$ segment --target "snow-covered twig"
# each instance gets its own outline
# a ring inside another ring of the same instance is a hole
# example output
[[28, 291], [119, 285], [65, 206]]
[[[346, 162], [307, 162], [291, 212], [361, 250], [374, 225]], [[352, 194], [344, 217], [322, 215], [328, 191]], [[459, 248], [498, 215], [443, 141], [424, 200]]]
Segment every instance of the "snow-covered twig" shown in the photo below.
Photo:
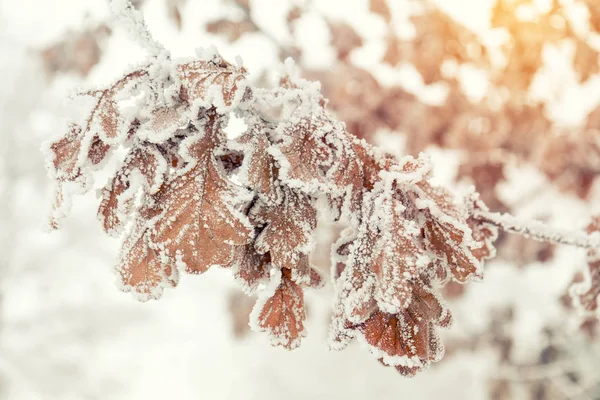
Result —
[[600, 235], [596, 234], [587, 234], [583, 231], [573, 231], [550, 226], [539, 221], [533, 220], [524, 220], [508, 214], [476, 210], [473, 216], [480, 221], [490, 223], [508, 232], [515, 233], [538, 241], [575, 246], [588, 249], [595, 248], [600, 248]]
[[154, 39], [149, 30], [141, 12], [134, 8], [129, 0], [111, 0], [111, 9], [114, 15], [118, 17], [129, 29], [133, 37], [135, 37], [142, 47], [146, 49], [151, 57], [159, 59], [164, 58], [168, 58], [169, 53], [164, 46]]

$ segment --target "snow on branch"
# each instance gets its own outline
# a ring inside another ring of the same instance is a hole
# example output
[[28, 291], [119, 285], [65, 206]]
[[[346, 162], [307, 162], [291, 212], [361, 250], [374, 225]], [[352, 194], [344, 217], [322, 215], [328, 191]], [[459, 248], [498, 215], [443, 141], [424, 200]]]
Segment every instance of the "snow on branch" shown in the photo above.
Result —
[[495, 225], [505, 231], [522, 235], [538, 241], [558, 244], [575, 246], [587, 249], [600, 249], [600, 234], [596, 233], [587, 234], [583, 231], [577, 231], [562, 229], [550, 226], [542, 222], [533, 220], [524, 220], [506, 213], [501, 214], [487, 211], [475, 211], [473, 217], [481, 221]]

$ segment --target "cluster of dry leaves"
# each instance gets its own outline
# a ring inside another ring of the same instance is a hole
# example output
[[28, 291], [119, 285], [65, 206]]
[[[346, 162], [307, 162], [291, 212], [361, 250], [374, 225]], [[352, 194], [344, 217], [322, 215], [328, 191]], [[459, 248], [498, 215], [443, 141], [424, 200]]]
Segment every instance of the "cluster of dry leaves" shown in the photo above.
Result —
[[[381, 361], [410, 376], [442, 356], [444, 350], [435, 332], [435, 326], [448, 326], [451, 317], [436, 293], [436, 284], [453, 279], [462, 282], [482, 276], [482, 260], [492, 255], [496, 228], [472, 218], [473, 210], [486, 208], [474, 193], [458, 205], [449, 191], [429, 184], [431, 168], [426, 160], [409, 157], [398, 160], [353, 137], [327, 111], [317, 85], [285, 75], [277, 88], [253, 89], [245, 79], [245, 69], [228, 64], [217, 54], [206, 53], [201, 59], [172, 66], [167, 77], [147, 67], [130, 72], [107, 89], [84, 93], [96, 103], [83, 126], [73, 124], [65, 136], [49, 144], [49, 168], [59, 187], [52, 224], [57, 228], [72, 189], [89, 189], [92, 172], [101, 167], [118, 145], [129, 149], [119, 168], [102, 191], [98, 216], [106, 233], [125, 236], [118, 269], [124, 290], [132, 291], [142, 300], [160, 297], [163, 288], [177, 285], [179, 271], [198, 274], [215, 265], [230, 268], [247, 293], [260, 292], [250, 319], [255, 329], [268, 332], [273, 343], [289, 348], [297, 347], [305, 333], [304, 288], [320, 288], [324, 280], [308, 259], [315, 246], [313, 232], [317, 224], [317, 201], [324, 200], [333, 218], [345, 218], [350, 225], [336, 245], [338, 299], [332, 327], [332, 344], [339, 349], [355, 336], [363, 338]], [[229, 141], [224, 132], [231, 112], [243, 119], [248, 129], [239, 138]], [[138, 108], [131, 111], [123, 103], [140, 92], [145, 94]]]
[[[463, 283], [483, 277], [483, 260], [494, 256], [497, 228], [475, 217], [488, 209], [507, 210], [495, 193], [495, 186], [502, 181], [506, 152], [540, 166], [559, 186], [585, 196], [599, 168], [594, 121], [588, 123], [586, 134], [552, 136], [542, 151], [532, 148], [532, 135], [550, 135], [552, 124], [544, 115], [543, 106], [526, 103], [523, 96], [509, 96], [498, 110], [483, 102], [474, 104], [463, 94], [456, 79], [444, 77], [442, 65], [447, 59], [487, 66], [486, 52], [476, 36], [438, 10], [427, 8], [412, 20], [418, 33], [414, 41], [402, 41], [390, 32], [385, 63], [413, 62], [427, 84], [445, 79], [451, 88], [445, 106], [429, 106], [400, 87], [383, 88], [370, 73], [350, 64], [348, 55], [363, 42], [349, 25], [331, 22], [332, 42], [338, 53], [338, 64], [332, 72], [304, 71], [322, 81], [328, 106], [318, 86], [286, 73], [274, 89], [251, 87], [243, 67], [232, 65], [210, 50], [191, 62], [155, 61], [128, 73], [108, 88], [83, 93], [95, 104], [84, 122], [72, 125], [66, 134], [48, 145], [48, 168], [58, 187], [52, 224], [56, 228], [70, 205], [70, 194], [90, 190], [93, 174], [123, 147], [128, 152], [101, 193], [98, 217], [106, 233], [124, 238], [117, 270], [124, 290], [133, 292], [140, 300], [157, 299], [165, 288], [177, 286], [180, 271], [199, 275], [213, 266], [228, 267], [247, 294], [259, 294], [250, 317], [253, 329], [268, 333], [272, 343], [290, 349], [297, 347], [305, 333], [305, 289], [318, 289], [326, 282], [310, 261], [318, 218], [324, 215], [348, 224], [331, 250], [336, 297], [330, 332], [330, 347], [341, 350], [354, 337], [365, 343], [379, 361], [410, 377], [443, 356], [444, 348], [435, 329], [448, 326], [453, 318], [438, 293], [446, 283]], [[447, 189], [430, 185], [431, 167], [426, 159], [407, 157], [398, 159], [357, 138], [370, 138], [381, 126], [407, 134], [409, 150], [418, 151], [431, 144], [467, 150], [472, 155], [461, 165], [460, 176], [472, 178], [481, 194], [474, 193], [459, 200]], [[260, 27], [251, 19], [250, 2], [237, 1], [245, 16], [241, 21], [218, 20], [207, 28], [226, 34], [233, 40]], [[529, 65], [510, 63], [493, 85], [523, 91], [522, 74], [534, 74]], [[600, 281], [592, 271], [592, 286], [576, 290], [579, 306], [595, 312]], [[232, 116], [243, 120], [246, 129], [238, 138], [227, 137], [225, 131]], [[392, 15], [385, 0], [373, 0], [370, 7], [391, 26]], [[563, 166], [543, 162], [570, 149]], [[291, 30], [303, 11], [295, 7], [287, 17]], [[509, 52], [518, 59], [518, 48], [532, 43], [514, 43]], [[598, 262], [594, 250], [590, 250], [590, 272]], [[507, 25], [497, 10], [494, 24]], [[542, 40], [537, 36], [521, 35], [518, 40]], [[299, 49], [286, 47], [281, 54], [296, 54]], [[519, 84], [509, 72], [518, 70]], [[552, 250], [534, 252], [538, 258]], [[506, 29], [528, 29], [517, 24]]]

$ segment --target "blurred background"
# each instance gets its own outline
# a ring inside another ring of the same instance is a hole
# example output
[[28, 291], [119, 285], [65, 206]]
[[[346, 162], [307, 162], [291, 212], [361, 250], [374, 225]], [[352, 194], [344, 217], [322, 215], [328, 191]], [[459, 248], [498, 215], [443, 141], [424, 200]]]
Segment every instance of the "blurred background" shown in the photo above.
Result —
[[[0, 0], [0, 379], [0, 399], [325, 399], [600, 399], [600, 349], [596, 318], [577, 313], [568, 294], [571, 283], [583, 280], [588, 270], [585, 251], [503, 235], [497, 240], [498, 257], [486, 265], [484, 283], [446, 285], [443, 292], [454, 315], [454, 327], [442, 332], [447, 354], [442, 361], [410, 380], [381, 365], [356, 343], [340, 353], [328, 350], [326, 339], [333, 296], [331, 285], [308, 296], [308, 338], [293, 352], [270, 347], [267, 337], [249, 331], [247, 320], [253, 301], [236, 288], [228, 270], [213, 269], [201, 276], [184, 276], [177, 290], [167, 291], [161, 300], [142, 304], [116, 288], [113, 269], [120, 243], [103, 235], [95, 217], [98, 200], [92, 193], [75, 200], [71, 214], [60, 231], [48, 233], [46, 228], [52, 193], [40, 144], [61, 134], [74, 105], [65, 100], [78, 89], [108, 84], [130, 65], [144, 60], [144, 53], [111, 16], [107, 0]], [[136, 0], [154, 36], [177, 57], [194, 57], [196, 48], [215, 45], [229, 61], [240, 55], [255, 85], [268, 85], [270, 76], [285, 57], [294, 57], [304, 77], [320, 81], [331, 110], [346, 123], [349, 131], [398, 155], [428, 152], [435, 165], [435, 181], [460, 191], [474, 184], [490, 209], [581, 231], [600, 208], [600, 66], [600, 1], [588, 0]], [[329, 269], [328, 245], [336, 228], [323, 224], [317, 233], [323, 245], [312, 261], [327, 273]], [[107, 177], [99, 176], [96, 185], [102, 187]]]

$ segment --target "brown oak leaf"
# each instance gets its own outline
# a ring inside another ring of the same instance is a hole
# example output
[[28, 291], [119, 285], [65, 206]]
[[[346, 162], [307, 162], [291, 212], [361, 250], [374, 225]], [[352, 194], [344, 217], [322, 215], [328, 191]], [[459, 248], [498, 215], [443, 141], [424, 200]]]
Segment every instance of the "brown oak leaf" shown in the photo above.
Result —
[[51, 143], [49, 147], [51, 154], [51, 167], [57, 179], [70, 181], [74, 180], [80, 176], [81, 170], [80, 152], [84, 135], [81, 126], [74, 124], [70, 124], [69, 129], [65, 136]]
[[[345, 261], [341, 261], [344, 265], [337, 284], [339, 288], [336, 303], [336, 308], [340, 308], [339, 317], [345, 321], [347, 320], [355, 324], [362, 323], [371, 316], [373, 312], [377, 310], [377, 302], [374, 296], [376, 283], [376, 278], [370, 266], [374, 244], [376, 239], [371, 232], [367, 231], [363, 229], [356, 239], [348, 242], [348, 256]], [[342, 326], [338, 324], [338, 328]]]
[[331, 150], [324, 141], [324, 137], [327, 131], [322, 120], [314, 120], [310, 118], [302, 118], [301, 120], [283, 124], [279, 129], [285, 141], [277, 146], [282, 156], [275, 156], [280, 165], [280, 177], [286, 184], [296, 188], [306, 188], [309, 193], [312, 186], [326, 183], [325, 171], [331, 160]]
[[297, 348], [300, 344], [301, 339], [305, 336], [304, 322], [306, 317], [304, 306], [304, 294], [302, 288], [292, 279], [290, 270], [286, 268], [280, 271], [274, 270], [275, 276], [271, 277], [271, 285], [276, 285], [272, 293], [263, 293], [264, 301], [258, 300], [251, 315], [251, 321], [254, 325], [256, 330], [269, 333], [272, 346], [282, 346], [289, 350]]
[[343, 129], [338, 129], [325, 136], [325, 140], [335, 157], [335, 161], [327, 170], [326, 174], [328, 182], [332, 182], [335, 187], [331, 194], [328, 194], [330, 207], [334, 212], [337, 219], [345, 212], [351, 218], [358, 218], [362, 205], [362, 199], [365, 175], [362, 162], [356, 151], [356, 145], [350, 144], [348, 133]]
[[494, 242], [498, 237], [498, 228], [490, 224], [480, 222], [472, 216], [474, 211], [489, 211], [487, 206], [479, 199], [479, 195], [474, 192], [468, 200], [473, 203], [472, 207], [469, 211], [469, 216], [467, 220], [467, 223], [471, 230], [473, 240], [479, 245], [471, 247], [471, 251], [474, 257], [480, 262], [487, 259], [493, 258], [496, 254], [496, 249], [494, 246]]
[[[98, 216], [105, 232], [111, 235], [116, 235], [122, 232], [123, 226], [126, 218], [130, 213], [137, 193], [142, 187], [145, 193], [156, 193], [162, 184], [167, 167], [166, 161], [159, 151], [152, 145], [141, 145], [133, 148], [127, 156], [122, 166], [102, 191], [102, 197], [98, 212]], [[141, 174], [141, 182], [131, 190], [133, 174]]]
[[269, 253], [261, 254], [257, 253], [253, 243], [243, 246], [237, 246], [235, 252], [234, 260], [232, 267], [234, 278], [242, 284], [242, 288], [246, 294], [254, 294], [260, 284], [269, 281], [271, 262]]
[[456, 281], [463, 283], [473, 278], [481, 278], [483, 273], [481, 263], [473, 254], [472, 249], [480, 247], [473, 239], [471, 230], [462, 217], [460, 211], [454, 206], [452, 197], [449, 192], [440, 187], [434, 187], [423, 181], [418, 185], [420, 189], [417, 194], [421, 200], [427, 201], [424, 207], [428, 209], [428, 215], [424, 227], [425, 242], [427, 249], [438, 257], [438, 267], [449, 270]]
[[374, 200], [374, 207], [378, 216], [372, 223], [377, 231], [377, 239], [373, 250], [371, 267], [377, 279], [375, 295], [379, 308], [390, 313], [397, 313], [408, 307], [411, 301], [414, 282], [429, 263], [429, 259], [425, 254], [421, 238], [421, 232], [414, 222], [406, 219], [403, 215], [405, 208], [399, 201], [390, 197], [388, 198]]
[[413, 299], [408, 307], [399, 313], [392, 314], [377, 310], [363, 323], [356, 325], [348, 325], [348, 329], [356, 330], [371, 348], [371, 352], [385, 365], [394, 366], [403, 375], [412, 376], [426, 367], [432, 362], [439, 361], [443, 355], [444, 349], [434, 326], [447, 327], [451, 322], [451, 314], [442, 304], [439, 299], [425, 281], [416, 284], [413, 294]]
[[151, 237], [152, 229], [154, 225], [154, 219], [159, 213], [159, 209], [151, 207], [144, 207], [139, 213], [134, 224], [132, 231], [125, 240], [121, 251], [120, 262], [117, 270], [121, 280], [121, 290], [133, 292], [138, 299], [142, 301], [160, 298], [165, 287], [175, 287], [178, 281], [178, 270], [174, 265], [164, 264], [159, 251], [153, 244]]
[[137, 134], [140, 139], [147, 140], [154, 143], [160, 143], [170, 138], [175, 134], [177, 130], [187, 127], [191, 116], [191, 112], [187, 104], [180, 102], [173, 106], [161, 106], [153, 110], [150, 114], [149, 119], [140, 124], [137, 130]]
[[181, 97], [188, 102], [192, 104], [196, 104], [204, 107], [215, 106], [218, 112], [224, 112], [238, 105], [244, 98], [248, 86], [245, 78], [246, 70], [242, 67], [236, 67], [225, 61], [219, 55], [215, 55], [209, 60], [198, 60], [187, 63], [178, 65], [177, 70], [178, 76], [182, 84]]
[[282, 188], [283, 195], [280, 203], [272, 206], [259, 202], [250, 210], [250, 218], [255, 226], [265, 226], [256, 238], [255, 247], [258, 252], [263, 254], [269, 252], [273, 266], [280, 269], [285, 268], [291, 271], [291, 278], [297, 283], [309, 284], [311, 280], [311, 268], [308, 256], [314, 245], [312, 235], [317, 223], [315, 208], [310, 197], [288, 188]]
[[250, 126], [247, 132], [240, 137], [239, 141], [245, 153], [241, 171], [241, 180], [259, 194], [262, 200], [271, 203], [276, 202], [280, 196], [280, 189], [276, 182], [277, 178], [277, 169], [275, 166], [273, 158], [267, 151], [270, 146], [270, 142], [266, 134], [267, 127], [263, 124], [258, 123]]
[[202, 122], [203, 126], [199, 123], [200, 133], [187, 139], [182, 145], [184, 157], [189, 162], [169, 178], [165, 185], [164, 192], [160, 199], [164, 212], [162, 217], [157, 223], [153, 240], [160, 245], [166, 256], [173, 262], [184, 265], [188, 273], [203, 273], [212, 265], [229, 266], [233, 260], [234, 247], [248, 244], [252, 238], [253, 230], [246, 218], [236, 207], [233, 200], [246, 197], [245, 193], [223, 176], [223, 170], [215, 158], [214, 151], [222, 140], [223, 119], [210, 111]]

